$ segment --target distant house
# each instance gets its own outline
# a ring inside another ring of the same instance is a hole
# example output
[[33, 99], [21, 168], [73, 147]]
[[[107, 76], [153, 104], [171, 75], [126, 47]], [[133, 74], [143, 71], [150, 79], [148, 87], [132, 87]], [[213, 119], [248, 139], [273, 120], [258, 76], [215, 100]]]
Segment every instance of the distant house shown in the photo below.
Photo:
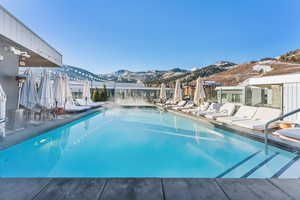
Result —
[[[204, 88], [206, 95], [206, 100], [209, 101], [215, 101], [217, 100], [217, 96], [216, 93], [215, 88], [220, 85], [220, 84], [214, 81], [204, 81]], [[183, 86], [183, 94], [184, 98], [193, 100], [196, 84], [196, 82], [194, 81], [192, 82], [191, 82], [187, 85]]]

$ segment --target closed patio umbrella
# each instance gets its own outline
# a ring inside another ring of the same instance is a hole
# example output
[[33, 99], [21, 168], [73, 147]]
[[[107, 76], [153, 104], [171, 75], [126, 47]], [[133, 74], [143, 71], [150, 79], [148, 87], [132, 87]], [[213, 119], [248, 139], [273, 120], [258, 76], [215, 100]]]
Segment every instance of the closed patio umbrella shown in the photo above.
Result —
[[82, 99], [87, 103], [85, 104], [91, 103], [91, 94], [90, 90], [91, 86], [90, 87], [90, 82], [86, 80], [87, 81], [84, 81], [83, 91], [82, 95]]
[[163, 101], [166, 99], [166, 91], [165, 84], [163, 83], [161, 84], [160, 93], [160, 100]]
[[63, 79], [61, 75], [57, 75], [54, 82], [53, 87], [53, 95], [55, 103], [54, 105], [58, 108], [64, 108], [65, 98], [65, 89]]
[[203, 86], [203, 82], [200, 77], [199, 77], [196, 82], [196, 87], [194, 95], [194, 99], [193, 100], [196, 105], [199, 105], [202, 100], [204, 100], [205, 96], [206, 98], [205, 91]]
[[73, 102], [73, 98], [69, 83], [69, 78], [66, 74], [63, 78], [64, 82], [65, 100], [65, 106], [67, 105], [71, 105], [75, 104]]
[[44, 73], [42, 77], [40, 86], [38, 92], [38, 103], [42, 108], [46, 109], [50, 109], [54, 107], [55, 103], [54, 97], [53, 94], [53, 87], [50, 78], [49, 73], [46, 71], [44, 71]]
[[35, 78], [30, 70], [27, 70], [25, 73], [26, 79], [22, 86], [21, 93], [20, 101], [20, 105], [21, 105], [26, 108], [26, 109], [31, 110], [37, 106], [38, 102], [38, 97], [36, 83]]
[[175, 103], [178, 102], [182, 101], [182, 91], [180, 83], [180, 82], [179, 78], [176, 82], [174, 96], [173, 100]]
[[5, 93], [1, 85], [0, 86], [0, 123], [2, 119], [3, 120], [4, 120], [6, 115], [6, 102], [7, 98]]

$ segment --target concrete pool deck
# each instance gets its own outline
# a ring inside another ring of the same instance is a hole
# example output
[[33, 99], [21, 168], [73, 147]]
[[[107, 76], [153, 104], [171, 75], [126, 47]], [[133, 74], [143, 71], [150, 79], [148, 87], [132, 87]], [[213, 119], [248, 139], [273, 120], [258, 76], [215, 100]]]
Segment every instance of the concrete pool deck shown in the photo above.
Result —
[[42, 120], [38, 125], [31, 125], [25, 128], [18, 131], [16, 131], [4, 137], [0, 137], [0, 151], [14, 145], [22, 142], [28, 139], [35, 137], [44, 133], [48, 131], [59, 127], [69, 123], [80, 119], [91, 114], [98, 112], [106, 108], [102, 107], [101, 107], [82, 112], [80, 113], [68, 114], [61, 116], [56, 119], [43, 122]]
[[21, 179], [6, 179], [0, 179], [0, 200], [59, 200], [61, 199], [68, 200], [134, 200], [138, 199], [145, 200], [172, 200], [176, 199], [183, 200], [191, 200], [195, 199], [200, 200], [242, 200], [295, 200], [300, 198], [300, 179], [193, 179], [185, 178], [187, 179], [143, 178], [139, 179], [129, 178], [120, 179], [82, 178], [43, 178]]
[[[217, 121], [198, 116], [196, 116], [180, 111], [169, 109], [165, 109], [167, 111], [180, 116], [199, 121], [208, 125], [235, 133], [261, 142], [264, 142], [264, 133], [260, 131], [257, 131], [240, 127], [223, 123], [217, 122]], [[272, 145], [283, 149], [294, 153], [298, 153], [299, 155], [300, 149], [300, 142], [290, 141], [292, 140], [283, 139], [279, 137], [269, 133], [268, 136], [268, 141], [269, 145]], [[161, 106], [153, 105], [155, 106], [159, 109], [163, 109], [165, 108], [159, 107]]]

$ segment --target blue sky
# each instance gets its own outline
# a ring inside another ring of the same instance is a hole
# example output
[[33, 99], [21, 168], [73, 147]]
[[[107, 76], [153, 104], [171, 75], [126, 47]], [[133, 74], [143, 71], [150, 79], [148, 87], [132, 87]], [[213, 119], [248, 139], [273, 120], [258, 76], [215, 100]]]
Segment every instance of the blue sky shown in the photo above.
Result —
[[190, 0], [186, 1], [166, 0], [79, 0], [0, 0], [1, 4], [63, 54], [64, 58], [64, 63], [85, 68], [96, 73], [103, 73], [125, 68], [134, 71], [160, 69], [167, 69], [178, 67], [190, 69], [213, 63], [220, 60], [226, 60], [238, 63], [259, 59], [263, 57], [276, 56], [293, 49], [300, 48], [300, 0]]

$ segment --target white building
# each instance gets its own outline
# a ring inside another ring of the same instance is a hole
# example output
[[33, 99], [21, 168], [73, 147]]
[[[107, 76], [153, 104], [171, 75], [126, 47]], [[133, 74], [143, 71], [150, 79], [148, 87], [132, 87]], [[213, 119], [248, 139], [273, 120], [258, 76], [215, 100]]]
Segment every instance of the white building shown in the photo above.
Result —
[[[294, 110], [298, 108], [300, 108], [300, 74], [289, 74], [287, 75], [269, 76], [257, 78], [250, 78], [249, 80], [249, 84], [252, 85], [264, 88], [268, 88], [269, 90], [269, 97], [268, 97], [272, 103], [272, 105], [276, 105], [281, 107], [283, 113], [286, 113]], [[287, 118], [287, 120], [292, 121], [300, 121], [300, 113], [297, 113]]]
[[20, 21], [11, 14], [4, 8], [0, 4], [0, 82], [7, 97], [7, 104], [6, 106], [7, 110], [13, 110], [17, 108], [18, 94], [18, 82], [16, 81], [18, 74], [18, 67], [24, 67], [28, 66], [35, 67], [54, 67], [62, 65], [62, 55]]

